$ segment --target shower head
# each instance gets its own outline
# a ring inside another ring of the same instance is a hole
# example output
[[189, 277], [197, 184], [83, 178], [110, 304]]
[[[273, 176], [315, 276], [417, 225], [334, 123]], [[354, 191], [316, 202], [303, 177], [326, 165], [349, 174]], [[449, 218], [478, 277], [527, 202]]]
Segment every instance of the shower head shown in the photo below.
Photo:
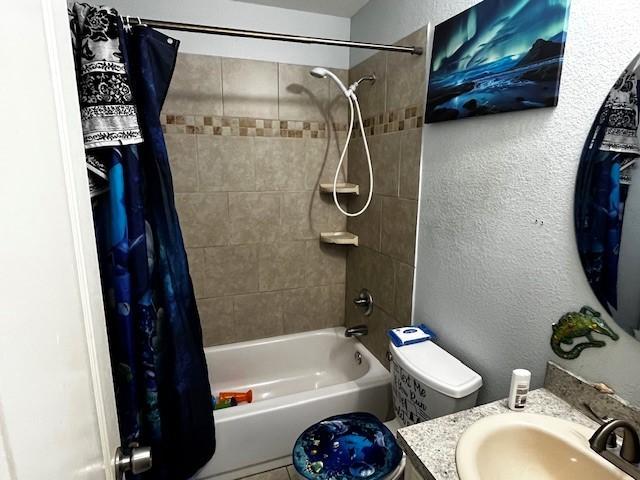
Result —
[[317, 78], [325, 78], [327, 77], [329, 72], [327, 69], [320, 67], [314, 67], [310, 72], [311, 75]]
[[325, 78], [329, 77], [336, 83], [344, 95], [348, 98], [350, 97], [351, 93], [339, 78], [332, 72], [327, 69], [320, 67], [314, 67], [310, 72], [311, 75], [317, 78]]

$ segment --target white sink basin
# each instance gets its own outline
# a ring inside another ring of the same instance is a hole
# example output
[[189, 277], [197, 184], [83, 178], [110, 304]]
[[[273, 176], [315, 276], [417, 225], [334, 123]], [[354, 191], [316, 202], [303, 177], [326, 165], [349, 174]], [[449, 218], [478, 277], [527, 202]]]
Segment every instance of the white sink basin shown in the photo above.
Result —
[[523, 413], [511, 413], [490, 416], [480, 420], [467, 429], [458, 442], [456, 452], [456, 464], [460, 480], [605, 480], [632, 479], [630, 477], [591, 450], [588, 441], [594, 430], [571, 422], [547, 416]]

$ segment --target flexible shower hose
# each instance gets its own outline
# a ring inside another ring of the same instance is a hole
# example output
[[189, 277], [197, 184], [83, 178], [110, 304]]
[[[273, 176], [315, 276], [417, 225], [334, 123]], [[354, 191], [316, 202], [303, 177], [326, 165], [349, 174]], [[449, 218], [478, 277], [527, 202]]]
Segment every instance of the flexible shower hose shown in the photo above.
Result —
[[[349, 94], [347, 98], [349, 102], [350, 110], [350, 123], [344, 147], [341, 154], [334, 178], [333, 187], [333, 196], [334, 202], [339, 211], [346, 216], [351, 217], [356, 217], [364, 213], [369, 206], [372, 198], [374, 185], [374, 176], [369, 148], [364, 129], [360, 106], [357, 97], [353, 91], [349, 89]], [[354, 102], [357, 113], [358, 120], [366, 154], [369, 172], [369, 190], [367, 202], [358, 212], [350, 213], [344, 210], [338, 202], [337, 191], [337, 187], [338, 179], [342, 166], [352, 135], [355, 118], [354, 111]]]

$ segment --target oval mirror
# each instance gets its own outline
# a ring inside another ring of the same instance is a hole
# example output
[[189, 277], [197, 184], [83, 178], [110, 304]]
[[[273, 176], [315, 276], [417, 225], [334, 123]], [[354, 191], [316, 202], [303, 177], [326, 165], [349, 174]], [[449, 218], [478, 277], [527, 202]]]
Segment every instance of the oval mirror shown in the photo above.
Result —
[[598, 113], [585, 143], [580, 162], [575, 194], [575, 224], [578, 248], [582, 264], [590, 285], [604, 308], [623, 330], [640, 340], [640, 179], [633, 180], [637, 168], [636, 164], [640, 154], [640, 143], [638, 139], [638, 79], [640, 60], [640, 54], [631, 63], [613, 86]]

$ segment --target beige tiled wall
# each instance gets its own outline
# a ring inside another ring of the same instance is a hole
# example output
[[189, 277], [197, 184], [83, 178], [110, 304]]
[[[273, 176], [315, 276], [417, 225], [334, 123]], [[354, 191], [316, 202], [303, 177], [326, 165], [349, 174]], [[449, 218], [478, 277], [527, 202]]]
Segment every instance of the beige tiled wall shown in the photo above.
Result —
[[[222, 344], [344, 324], [344, 306], [346, 274], [346, 248], [321, 245], [318, 240], [320, 231], [345, 230], [346, 221], [335, 208], [330, 197], [318, 194], [318, 183], [331, 181], [345, 133], [346, 105], [329, 81], [310, 77], [309, 67], [189, 54], [180, 54], [162, 117], [173, 175], [176, 204], [186, 245], [202, 323], [205, 345]], [[345, 81], [347, 71], [336, 71]]]
[[[348, 229], [360, 237], [360, 247], [349, 251], [347, 261], [346, 317], [347, 325], [365, 324], [369, 325], [369, 335], [360, 339], [385, 365], [388, 346], [387, 329], [411, 323], [413, 278], [415, 262], [414, 253], [415, 247], [420, 167], [422, 116], [425, 103], [426, 56], [417, 57], [394, 53], [380, 52], [350, 70], [350, 82], [374, 71], [378, 79], [375, 85], [362, 84], [358, 92], [362, 107], [375, 175], [373, 200], [370, 207], [362, 216], [349, 219]], [[349, 146], [349, 181], [360, 184], [362, 195], [349, 204], [351, 212], [362, 207], [368, 193], [368, 177], [365, 153], [360, 137]], [[351, 302], [361, 288], [367, 288], [373, 295], [375, 307], [371, 317], [365, 317]], [[397, 43], [426, 46], [426, 29], [422, 29]]]

